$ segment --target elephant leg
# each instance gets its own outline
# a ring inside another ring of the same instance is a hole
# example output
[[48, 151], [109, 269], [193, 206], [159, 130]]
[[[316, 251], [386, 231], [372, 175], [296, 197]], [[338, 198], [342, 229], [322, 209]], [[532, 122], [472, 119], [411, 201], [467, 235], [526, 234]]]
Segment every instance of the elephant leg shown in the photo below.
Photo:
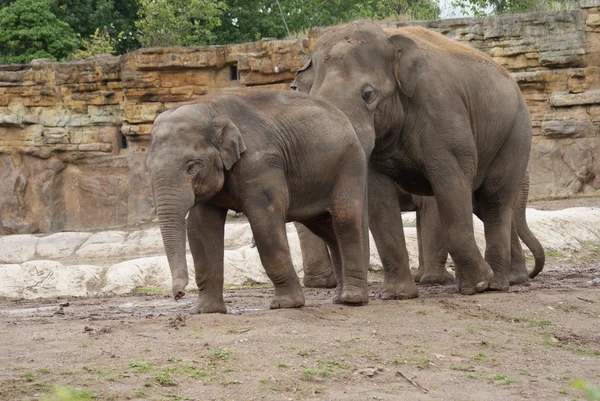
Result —
[[440, 155], [435, 160], [447, 160], [443, 174], [435, 173], [435, 166], [430, 167], [434, 173], [428, 173], [436, 199], [441, 223], [444, 228], [447, 248], [456, 266], [456, 280], [458, 289], [461, 294], [468, 295], [483, 291], [488, 288], [493, 275], [492, 270], [489, 265], [483, 258], [475, 242], [473, 223], [472, 182], [473, 178], [464, 172], [461, 166], [468, 166], [468, 163], [459, 163], [454, 157]]
[[402, 222], [401, 209], [394, 181], [388, 176], [369, 170], [369, 199], [369, 225], [383, 266], [384, 280], [376, 292], [377, 297], [383, 299], [406, 299], [418, 297], [418, 290], [411, 275]]
[[206, 204], [196, 204], [189, 212], [187, 223], [187, 233], [195, 269], [195, 279], [199, 292], [197, 302], [191, 310], [191, 314], [210, 313], [227, 313], [227, 309], [223, 299], [223, 287], [224, 273], [223, 269], [224, 241], [224, 226], [226, 218], [227, 210]]
[[423, 248], [422, 229], [422, 222], [421, 213], [418, 206], [415, 208], [416, 222], [417, 239], [418, 253], [418, 259], [419, 263], [417, 271], [413, 275], [413, 280], [417, 283], [419, 283], [425, 271], [425, 265]]
[[481, 201], [480, 206], [481, 219], [484, 224], [485, 237], [486, 241], [485, 259], [493, 270], [494, 276], [490, 285], [490, 290], [508, 291], [509, 287], [509, 281], [508, 276], [511, 259], [511, 233], [512, 209], [508, 206], [501, 207]]
[[307, 228], [326, 243], [330, 253], [330, 259], [335, 278], [337, 282], [333, 303], [340, 304], [342, 303], [343, 278], [342, 273], [342, 259], [339, 246], [336, 237], [330, 215], [301, 222]]
[[337, 259], [334, 266], [338, 285], [342, 287], [340, 299], [343, 304], [362, 305], [367, 304], [369, 300], [368, 293], [368, 282], [367, 277], [369, 265], [369, 237], [368, 224], [366, 171], [362, 170], [362, 174], [345, 174], [337, 184], [332, 196], [335, 201], [331, 203], [331, 222], [341, 262], [341, 276], [340, 274]]
[[285, 186], [281, 185], [273, 188], [263, 188], [261, 192], [262, 196], [258, 199], [248, 200], [244, 209], [250, 223], [262, 264], [268, 276], [275, 288], [275, 294], [270, 304], [270, 309], [300, 307], [305, 304], [305, 300], [302, 287], [293, 266], [285, 225], [285, 215], [287, 203], [282, 189]]
[[526, 259], [518, 235], [514, 212], [516, 211], [513, 208], [513, 215], [511, 221], [511, 237], [510, 241], [511, 247], [511, 255], [508, 279], [509, 279], [509, 285], [516, 285], [524, 283], [530, 279], [526, 265]]
[[421, 284], [439, 285], [454, 284], [454, 277], [446, 270], [446, 263], [448, 255], [445, 234], [440, 221], [437, 205], [434, 197], [429, 197], [415, 196], [415, 203], [419, 204], [420, 224], [418, 228], [421, 232], [421, 241], [422, 243], [420, 251], [423, 255], [423, 260], [424, 266], [423, 273], [419, 280]]
[[310, 288], [336, 288], [337, 282], [332, 267], [328, 249], [326, 243], [320, 238], [314, 234], [302, 224], [298, 223], [294, 223], [298, 233], [302, 256], [304, 273], [303, 282], [304, 286]]

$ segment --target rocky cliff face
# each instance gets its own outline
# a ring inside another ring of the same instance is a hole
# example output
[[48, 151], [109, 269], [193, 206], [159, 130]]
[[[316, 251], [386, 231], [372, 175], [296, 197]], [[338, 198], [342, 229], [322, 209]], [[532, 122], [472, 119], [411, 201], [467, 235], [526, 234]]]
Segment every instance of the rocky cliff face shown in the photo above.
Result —
[[[145, 164], [149, 133], [154, 118], [162, 111], [205, 94], [222, 91], [245, 91], [254, 87], [287, 89], [296, 71], [306, 60], [318, 31], [313, 31], [307, 39], [258, 42], [240, 45], [190, 48], [144, 49], [120, 57], [99, 56], [83, 61], [59, 64], [38, 59], [29, 65], [0, 65], [0, 234], [90, 230], [136, 226], [154, 220], [154, 205]], [[600, 79], [600, 0], [583, 0], [578, 10], [421, 22], [416, 22], [480, 49], [508, 68], [518, 81], [530, 107], [535, 137], [531, 158], [532, 196], [572, 194], [600, 189]]]

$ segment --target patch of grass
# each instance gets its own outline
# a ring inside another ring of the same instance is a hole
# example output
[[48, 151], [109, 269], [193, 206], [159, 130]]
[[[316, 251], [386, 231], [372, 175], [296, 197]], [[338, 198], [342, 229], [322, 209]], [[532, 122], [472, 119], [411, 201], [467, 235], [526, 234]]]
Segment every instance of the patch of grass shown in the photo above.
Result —
[[596, 401], [600, 400], [600, 389], [594, 387], [589, 384], [584, 380], [574, 380], [570, 382], [570, 386], [575, 389], [581, 390], [586, 393], [586, 397], [588, 401]]
[[190, 364], [183, 367], [182, 371], [191, 377], [196, 378], [201, 377], [205, 377], [210, 375], [210, 373], [195, 366]]
[[475, 372], [475, 367], [473, 366], [458, 366], [454, 365], [450, 367], [453, 370], [467, 372]]
[[179, 362], [183, 359], [176, 357], [169, 357], [168, 360], [170, 362]]
[[176, 384], [171, 378], [169, 374], [159, 374], [154, 377], [154, 381], [159, 385], [163, 387], [169, 387], [176, 386]]
[[306, 369], [302, 371], [303, 375], [308, 377], [313, 376], [317, 374], [317, 371], [316, 371], [312, 369]]
[[279, 362], [278, 365], [279, 368], [287, 368], [288, 366], [287, 364], [283, 362]]
[[563, 258], [567, 256], [563, 253], [557, 251], [553, 251], [549, 250], [545, 252], [548, 257], [561, 258]]
[[306, 350], [302, 349], [304, 350], [300, 350], [298, 353], [299, 356], [306, 357], [310, 355], [311, 351], [310, 350]]
[[230, 379], [228, 382], [228, 384], [232, 384], [236, 385], [238, 384], [242, 384], [242, 382], [238, 380], [234, 379]]
[[83, 369], [85, 371], [88, 373], [92, 374], [96, 374], [102, 377], [107, 377], [109, 374], [109, 372], [104, 370], [102, 370], [89, 366], [84, 366]]
[[228, 360], [230, 356], [230, 351], [226, 349], [218, 349], [213, 352], [213, 356], [216, 358], [223, 360]]
[[471, 380], [477, 380], [480, 378], [474, 375], [468, 375], [467, 378]]
[[260, 383], [266, 385], [270, 385], [271, 383], [271, 381], [269, 379], [263, 378], [259, 380]]
[[572, 347], [568, 346], [570, 347], [564, 347], [564, 349], [574, 354], [584, 356], [596, 357], [600, 357], [600, 351], [591, 351], [578, 347]]
[[24, 375], [26, 381], [31, 382], [35, 379], [35, 374], [32, 372], [26, 372]]
[[497, 374], [490, 377], [490, 379], [494, 381], [495, 382], [500, 382], [500, 384], [511, 384], [516, 382], [516, 380], [511, 378], [508, 378], [501, 374]]
[[249, 327], [245, 327], [239, 326], [241, 327], [235, 326], [232, 326], [228, 327], [221, 327], [217, 330], [226, 334], [239, 334], [247, 332], [251, 330], [251, 328]]
[[558, 342], [558, 338], [557, 340], [553, 333], [545, 332], [546, 333], [542, 333], [542, 339], [540, 342], [541, 345], [551, 346], [555, 346]]
[[418, 367], [423, 368], [428, 368], [433, 365], [433, 361], [431, 358], [427, 357], [420, 359], [416, 364]]
[[143, 361], [133, 361], [129, 363], [129, 367], [134, 368], [135, 371], [139, 373], [147, 372], [147, 371], [151, 370], [154, 366], [152, 363]]
[[97, 395], [91, 392], [78, 390], [72, 387], [68, 386], [55, 386], [51, 394], [40, 397], [40, 401], [79, 401], [97, 399], [98, 397]]
[[484, 352], [483, 351], [479, 351], [477, 355], [473, 357], [474, 360], [482, 362], [485, 361], [486, 356]]
[[38, 373], [42, 373], [47, 374], [52, 373], [52, 371], [51, 369], [46, 367], [41, 367], [43, 368], [38, 368], [37, 371]]

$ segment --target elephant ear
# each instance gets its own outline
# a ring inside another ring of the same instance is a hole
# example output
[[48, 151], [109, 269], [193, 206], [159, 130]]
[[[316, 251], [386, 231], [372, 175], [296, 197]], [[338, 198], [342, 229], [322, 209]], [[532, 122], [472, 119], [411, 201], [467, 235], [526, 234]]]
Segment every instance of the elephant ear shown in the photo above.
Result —
[[230, 118], [226, 116], [220, 116], [213, 119], [213, 124], [217, 130], [217, 136], [221, 138], [218, 147], [221, 159], [226, 170], [230, 170], [234, 163], [235, 163], [240, 159], [241, 155], [246, 149], [240, 132], [236, 125], [232, 122]]
[[297, 90], [303, 92], [310, 92], [310, 89], [314, 80], [314, 77], [310, 75], [308, 70], [311, 66], [311, 58], [305, 64], [305, 65], [296, 72], [296, 76], [290, 87], [293, 90]]
[[390, 36], [390, 40], [396, 49], [394, 68], [394, 72], [396, 79], [399, 84], [401, 89], [407, 96], [412, 97], [416, 86], [420, 78], [429, 71], [430, 68], [424, 51], [415, 41], [404, 35], [398, 34]]

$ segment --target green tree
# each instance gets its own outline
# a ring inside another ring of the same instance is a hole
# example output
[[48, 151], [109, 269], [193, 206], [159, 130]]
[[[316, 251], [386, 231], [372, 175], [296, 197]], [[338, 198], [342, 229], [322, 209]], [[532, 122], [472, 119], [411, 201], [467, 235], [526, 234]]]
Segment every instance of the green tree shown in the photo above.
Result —
[[82, 44], [83, 49], [78, 49], [69, 56], [69, 59], [84, 59], [91, 56], [99, 54], [115, 54], [116, 40], [110, 36], [107, 30], [100, 31], [100, 29], [96, 29], [96, 31], [91, 35], [89, 39], [83, 39]]
[[226, 8], [225, 2], [218, 0], [139, 0], [140, 7], [138, 12], [139, 18], [135, 25], [140, 31], [140, 41], [142, 45], [151, 47], [203, 45], [215, 39], [214, 31], [221, 23], [221, 17]]
[[[408, 14], [415, 18], [435, 19], [439, 17], [440, 11], [435, 0], [330, 0], [326, 2], [319, 0], [278, 0], [290, 32], [303, 32], [313, 27], [334, 25], [360, 18], [380, 19], [394, 15]], [[266, 37], [285, 38], [287, 34], [277, 2], [270, 0], [227, 0], [227, 10], [223, 16], [221, 26], [215, 29], [216, 38], [213, 43], [219, 44], [236, 43], [256, 40]]]
[[16, 0], [10, 4], [0, 9], [0, 62], [5, 63], [15, 62], [20, 63], [28, 62], [35, 58], [49, 58], [53, 60], [62, 60], [66, 57], [75, 49], [79, 47], [79, 40], [76, 34], [68, 24], [60, 19], [53, 13], [51, 0]]
[[453, 0], [451, 6], [458, 8], [464, 13], [470, 14], [479, 17], [491, 14], [518, 13], [537, 11], [547, 9], [561, 9], [573, 0]]
[[90, 38], [86, 40], [93, 40], [92, 37], [97, 30], [108, 33], [111, 38], [116, 41], [115, 45], [118, 53], [122, 53], [133, 50], [139, 47], [139, 43], [137, 39], [135, 24], [139, 7], [139, 0], [54, 0], [54, 10], [57, 16], [66, 22], [83, 38]]

